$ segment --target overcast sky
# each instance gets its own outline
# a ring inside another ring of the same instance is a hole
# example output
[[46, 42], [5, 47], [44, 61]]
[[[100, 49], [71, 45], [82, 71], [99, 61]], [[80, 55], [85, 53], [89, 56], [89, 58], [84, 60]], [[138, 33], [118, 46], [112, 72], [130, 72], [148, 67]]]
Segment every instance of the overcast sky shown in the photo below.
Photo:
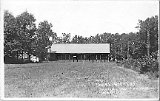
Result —
[[124, 33], [135, 32], [138, 30], [134, 27], [136, 27], [138, 22], [138, 19], [144, 20], [148, 17], [155, 16], [153, 15], [158, 15], [159, 11], [159, 5], [158, 0], [146, 1], [147, 0], [141, 1], [128, 1], [124, 0], [120, 1], [109, 1], [99, 0], [101, 1], [95, 0], [91, 1], [83, 0], [81, 1], [75, 0], [76, 1], [66, 0], [67, 1], [61, 0], [12, 0], [2, 0], [2, 7], [3, 11], [5, 10], [9, 10], [15, 16], [16, 16], [27, 10], [28, 12], [33, 14], [35, 16], [37, 25], [38, 25], [39, 22], [46, 20], [53, 24], [53, 31], [57, 33], [59, 37], [60, 35], [61, 37], [61, 33], [71, 33], [72, 36], [76, 34], [78, 35], [87, 36], [98, 34], [106, 32], [113, 33]]

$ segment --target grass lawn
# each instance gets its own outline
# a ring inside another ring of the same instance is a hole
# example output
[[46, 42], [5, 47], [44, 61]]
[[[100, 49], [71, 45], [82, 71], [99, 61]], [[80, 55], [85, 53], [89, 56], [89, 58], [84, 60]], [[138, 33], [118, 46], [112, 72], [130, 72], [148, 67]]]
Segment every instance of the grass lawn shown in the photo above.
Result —
[[159, 98], [158, 91], [158, 80], [149, 80], [146, 76], [140, 75], [133, 71], [118, 67], [115, 63], [111, 62], [100, 62], [102, 63], [97, 62], [91, 63], [93, 62], [78, 62], [66, 61], [68, 62], [60, 61], [54, 61], [56, 62], [42, 63], [19, 64], [5, 64], [5, 97], [69, 97], [92, 98], [146, 98]]

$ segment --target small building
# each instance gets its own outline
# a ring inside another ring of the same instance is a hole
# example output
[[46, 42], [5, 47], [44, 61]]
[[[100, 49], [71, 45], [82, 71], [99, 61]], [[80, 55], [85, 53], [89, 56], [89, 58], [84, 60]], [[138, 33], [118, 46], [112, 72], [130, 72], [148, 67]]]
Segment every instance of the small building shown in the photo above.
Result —
[[108, 60], [110, 51], [110, 44], [53, 44], [48, 51], [49, 55], [49, 59], [50, 61], [63, 60], [73, 60], [75, 56], [78, 60], [90, 60], [88, 61], [93, 60]]

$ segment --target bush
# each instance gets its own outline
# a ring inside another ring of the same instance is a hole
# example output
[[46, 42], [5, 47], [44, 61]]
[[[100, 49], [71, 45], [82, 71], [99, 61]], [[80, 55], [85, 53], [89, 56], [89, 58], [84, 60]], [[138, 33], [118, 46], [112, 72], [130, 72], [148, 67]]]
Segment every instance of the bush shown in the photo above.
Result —
[[122, 63], [125, 68], [128, 68], [136, 71], [140, 73], [149, 75], [150, 77], [151, 79], [151, 77], [155, 78], [159, 77], [159, 71], [158, 73], [159, 69], [158, 66], [159, 68], [158, 60], [154, 58], [151, 56], [152, 57], [144, 56], [144, 57], [137, 59], [133, 59], [131, 58], [126, 60]]
[[147, 74], [150, 79], [155, 79], [159, 77], [159, 71], [157, 71], [151, 72], [153, 71], [145, 73], [146, 74]]
[[16, 60], [18, 59], [14, 57], [4, 56], [4, 63], [7, 64], [17, 64], [23, 62], [18, 60]]
[[152, 57], [151, 57], [146, 56], [142, 58], [141, 61], [141, 71], [142, 73], [151, 72], [158, 71], [158, 60]]

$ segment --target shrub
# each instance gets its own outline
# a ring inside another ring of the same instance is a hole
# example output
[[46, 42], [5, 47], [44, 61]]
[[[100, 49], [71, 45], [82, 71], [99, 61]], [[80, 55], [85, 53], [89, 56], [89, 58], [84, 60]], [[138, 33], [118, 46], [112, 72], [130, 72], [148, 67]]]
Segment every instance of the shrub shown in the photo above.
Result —
[[156, 59], [152, 57], [151, 57], [146, 56], [142, 58], [141, 61], [141, 71], [142, 73], [151, 72], [158, 71], [158, 63], [157, 59]]
[[140, 73], [147, 74], [151, 79], [152, 77], [155, 78], [159, 77], [159, 71], [158, 73], [159, 69], [158, 66], [159, 68], [158, 60], [151, 56], [152, 57], [145, 56], [143, 57], [138, 59], [134, 59], [130, 58], [126, 60], [122, 63], [125, 68], [128, 68], [136, 71]]

